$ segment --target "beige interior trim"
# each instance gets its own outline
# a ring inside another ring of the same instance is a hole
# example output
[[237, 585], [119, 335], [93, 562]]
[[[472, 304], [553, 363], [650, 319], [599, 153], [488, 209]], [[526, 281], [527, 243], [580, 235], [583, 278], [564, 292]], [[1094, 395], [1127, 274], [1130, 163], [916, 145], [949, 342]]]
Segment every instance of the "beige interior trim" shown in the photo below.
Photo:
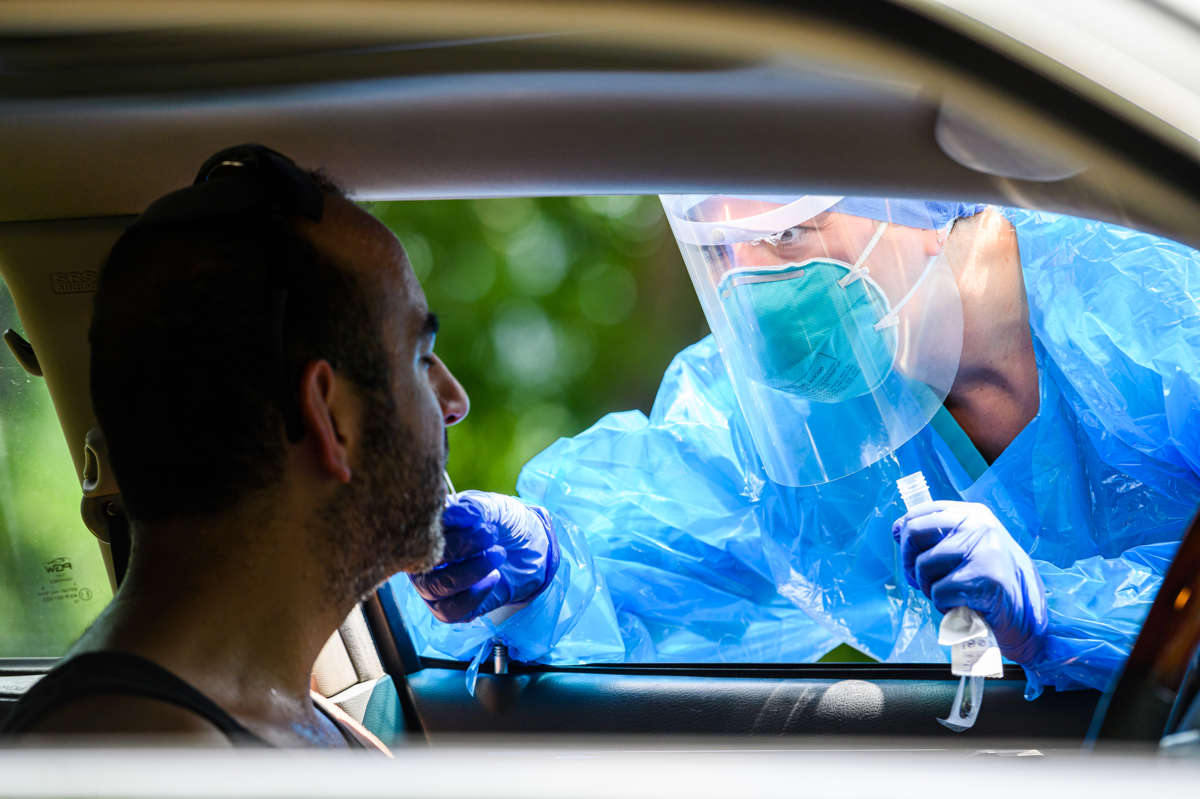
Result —
[[358, 675], [340, 635], [340, 631], [335, 631], [327, 641], [315, 661], [313, 671], [317, 690], [326, 697], [331, 697], [349, 688], [358, 682]]
[[379, 655], [366, 623], [365, 615], [359, 605], [349, 614], [339, 631], [349, 657], [356, 671], [359, 681], [373, 680], [383, 675], [384, 671]]
[[332, 703], [341, 708], [349, 716], [359, 722], [363, 722], [370, 699], [378, 680], [370, 680], [362, 683], [357, 683], [344, 690], [327, 697]]
[[360, 605], [356, 606], [338, 629], [330, 637], [319, 654], [313, 669], [314, 689], [332, 701], [359, 722], [363, 719], [373, 689], [384, 671]]

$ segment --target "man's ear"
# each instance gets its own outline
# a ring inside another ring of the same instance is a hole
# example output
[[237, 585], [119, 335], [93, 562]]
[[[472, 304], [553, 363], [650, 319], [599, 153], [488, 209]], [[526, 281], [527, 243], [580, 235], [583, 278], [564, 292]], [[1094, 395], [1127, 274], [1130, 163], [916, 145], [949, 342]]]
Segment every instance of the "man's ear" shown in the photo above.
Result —
[[348, 483], [351, 478], [349, 433], [356, 418], [357, 403], [343, 382], [338, 381], [329, 363], [323, 359], [307, 363], [302, 374], [300, 389], [300, 413], [306, 436], [315, 450], [320, 467], [339, 482]]

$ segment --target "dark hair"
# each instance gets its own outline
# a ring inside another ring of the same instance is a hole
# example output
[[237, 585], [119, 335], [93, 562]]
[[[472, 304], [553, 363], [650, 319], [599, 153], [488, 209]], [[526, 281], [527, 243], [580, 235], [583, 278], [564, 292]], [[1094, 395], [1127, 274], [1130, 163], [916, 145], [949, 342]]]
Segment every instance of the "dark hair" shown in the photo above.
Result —
[[[389, 370], [379, 333], [384, 310], [360, 279], [296, 234], [287, 220], [225, 217], [180, 225], [129, 230], [115, 245], [100, 276], [91, 329], [91, 393], [97, 420], [107, 439], [111, 464], [131, 519], [149, 521], [216, 513], [277, 482], [282, 470], [289, 407], [299, 399], [299, 376], [307, 362], [326, 358], [347, 377], [369, 390], [387, 389]], [[272, 311], [281, 251], [286, 251], [286, 310], [281, 321]]]

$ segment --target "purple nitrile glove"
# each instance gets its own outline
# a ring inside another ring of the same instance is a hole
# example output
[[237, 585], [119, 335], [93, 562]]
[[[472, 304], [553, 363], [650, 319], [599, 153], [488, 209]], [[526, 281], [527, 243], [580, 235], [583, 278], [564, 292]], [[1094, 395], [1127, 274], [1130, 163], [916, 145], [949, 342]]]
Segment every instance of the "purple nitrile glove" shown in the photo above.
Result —
[[896, 521], [892, 534], [900, 544], [903, 568], [909, 584], [924, 593], [942, 614], [964, 605], [978, 612], [993, 630], [1002, 653], [1018, 663], [1033, 665], [1040, 659], [1048, 621], [1045, 591], [1040, 577], [1027, 553], [1021, 548], [989, 508], [981, 504], [956, 501], [938, 501], [922, 504]]
[[413, 585], [438, 619], [445, 622], [469, 621], [504, 605], [532, 601], [550, 582], [558, 566], [558, 552], [549, 515], [544, 509], [503, 494], [469, 490], [453, 495], [442, 515], [446, 544], [442, 562], [429, 572], [410, 576]]

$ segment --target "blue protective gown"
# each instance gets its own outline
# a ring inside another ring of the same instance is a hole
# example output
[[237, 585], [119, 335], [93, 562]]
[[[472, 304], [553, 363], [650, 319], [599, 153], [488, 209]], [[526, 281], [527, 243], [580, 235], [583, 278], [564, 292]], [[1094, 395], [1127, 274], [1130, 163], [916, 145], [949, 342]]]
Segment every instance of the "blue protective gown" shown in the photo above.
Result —
[[821, 486], [794, 489], [769, 482], [758, 460], [712, 337], [681, 351], [667, 370], [649, 418], [638, 412], [610, 414], [575, 438], [560, 440], [529, 462], [517, 482], [521, 497], [550, 509], [563, 554], [559, 572], [545, 592], [507, 622], [437, 623], [403, 576], [391, 581], [420, 652], [434, 656], [470, 659], [494, 636], [507, 642], [514, 658], [560, 664], [613, 661], [773, 662], [814, 660], [841, 641], [892, 662], [946, 661], [946, 650], [935, 643], [939, 613], [904, 581], [890, 527], [904, 511], [895, 480], [920, 468], [935, 498], [980, 502], [988, 505], [1035, 562], [1047, 589], [1050, 620], [1044, 661], [1026, 666], [1032, 696], [1041, 686], [1105, 688], [1127, 655], [1188, 522], [1200, 503], [1200, 254], [1170, 241], [1115, 226], [1045, 213], [1005, 209], [1018, 234], [1038, 370], [1040, 406], [1037, 415], [985, 472], [973, 482], [932, 426], [868, 469]]

